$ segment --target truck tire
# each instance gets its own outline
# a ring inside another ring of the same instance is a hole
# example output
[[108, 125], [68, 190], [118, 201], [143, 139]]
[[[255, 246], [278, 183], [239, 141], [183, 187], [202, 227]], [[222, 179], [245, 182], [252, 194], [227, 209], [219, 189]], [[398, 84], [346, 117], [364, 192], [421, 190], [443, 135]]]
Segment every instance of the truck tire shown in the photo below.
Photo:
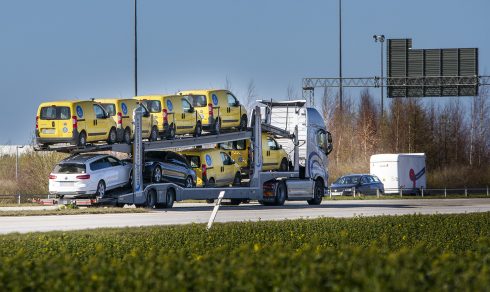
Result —
[[310, 205], [319, 205], [321, 204], [324, 193], [324, 185], [322, 180], [321, 179], [317, 179], [315, 182], [313, 192], [313, 198], [309, 200], [307, 200], [307, 203]]
[[85, 131], [83, 131], [79, 134], [77, 146], [84, 147], [86, 146], [87, 140], [87, 136]]
[[175, 201], [175, 190], [172, 188], [168, 188], [166, 194], [166, 201], [165, 208], [169, 208], [168, 209], [172, 208]]
[[281, 181], [277, 183], [277, 184], [275, 192], [275, 204], [276, 206], [280, 206], [284, 205], [287, 195], [287, 188], [286, 184], [282, 181]]
[[150, 189], [149, 191], [148, 189], [146, 200], [146, 207], [152, 209], [157, 207], [157, 193], [155, 189]]

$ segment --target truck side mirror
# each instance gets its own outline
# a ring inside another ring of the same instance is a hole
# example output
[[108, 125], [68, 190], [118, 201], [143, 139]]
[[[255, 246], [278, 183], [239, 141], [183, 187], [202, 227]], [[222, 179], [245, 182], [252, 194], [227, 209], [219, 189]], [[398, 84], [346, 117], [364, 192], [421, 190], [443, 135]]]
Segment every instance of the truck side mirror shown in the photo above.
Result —
[[187, 111], [190, 113], [194, 113], [195, 111], [194, 107], [191, 106], [189, 110]]

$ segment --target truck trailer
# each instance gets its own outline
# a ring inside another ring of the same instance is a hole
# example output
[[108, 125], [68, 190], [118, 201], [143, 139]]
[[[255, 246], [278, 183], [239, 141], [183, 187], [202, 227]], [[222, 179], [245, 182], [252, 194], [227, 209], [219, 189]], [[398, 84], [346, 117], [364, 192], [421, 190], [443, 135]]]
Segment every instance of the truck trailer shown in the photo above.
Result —
[[384, 185], [385, 194], [402, 192], [405, 193], [410, 193], [414, 194], [419, 193], [422, 188], [426, 189], [426, 176], [425, 153], [403, 153], [401, 154], [380, 154], [372, 155], [370, 159], [370, 173], [377, 176], [381, 180]]

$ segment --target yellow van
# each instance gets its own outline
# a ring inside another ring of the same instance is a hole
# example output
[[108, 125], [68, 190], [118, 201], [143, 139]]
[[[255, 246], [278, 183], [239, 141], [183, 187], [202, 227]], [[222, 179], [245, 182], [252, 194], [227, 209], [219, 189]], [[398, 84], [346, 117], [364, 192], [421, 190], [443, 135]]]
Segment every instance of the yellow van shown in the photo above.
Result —
[[[127, 143], [129, 144], [134, 139], [133, 110], [139, 106], [139, 101], [134, 99], [103, 98], [105, 99], [95, 99], [96, 102], [100, 103], [116, 123], [117, 127], [117, 133], [118, 141]], [[151, 141], [156, 141], [158, 137], [158, 133], [157, 122], [150, 113], [147, 108], [143, 105], [145, 112], [142, 118], [142, 137]]]
[[224, 151], [219, 149], [211, 149], [195, 148], [195, 149], [179, 152], [186, 157], [192, 168], [196, 171], [197, 179], [197, 186], [213, 187], [217, 186], [240, 185], [241, 179], [241, 173], [239, 165]]
[[45, 102], [40, 104], [37, 112], [36, 121], [36, 141], [41, 146], [45, 146], [58, 143], [69, 143], [73, 145], [85, 146], [87, 142], [107, 141], [110, 144], [117, 142], [116, 124], [101, 105], [93, 101], [55, 101], [53, 102]]
[[[267, 171], [288, 171], [289, 167], [288, 156], [286, 152], [282, 147], [273, 137], [265, 133], [262, 133], [262, 149], [263, 165], [262, 170]], [[241, 141], [236, 141], [217, 144], [217, 148], [224, 150], [233, 158], [245, 173], [249, 168], [249, 155], [251, 140], [239, 140]]]
[[245, 108], [230, 91], [220, 89], [218, 90], [200, 90], [182, 91], [178, 93], [185, 97], [191, 104], [202, 116], [202, 124], [204, 129], [213, 133], [217, 134], [221, 132], [221, 129], [236, 128], [243, 130], [247, 128], [247, 112]]
[[173, 139], [176, 134], [193, 134], [194, 138], [200, 136], [202, 132], [202, 120], [201, 116], [194, 108], [187, 99], [179, 95], [154, 95], [150, 96], [137, 96], [136, 99], [141, 101], [158, 120], [158, 131], [162, 138]]

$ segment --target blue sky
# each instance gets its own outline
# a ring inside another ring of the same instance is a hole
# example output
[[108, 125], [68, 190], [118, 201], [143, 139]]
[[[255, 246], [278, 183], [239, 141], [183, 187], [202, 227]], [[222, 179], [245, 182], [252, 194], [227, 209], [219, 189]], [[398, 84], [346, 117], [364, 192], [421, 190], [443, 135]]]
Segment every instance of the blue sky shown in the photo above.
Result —
[[[263, 98], [285, 99], [288, 86], [293, 86], [300, 97], [301, 78], [306, 77], [334, 77], [338, 75], [338, 1], [296, 0], [188, 0], [174, 1], [138, 0], [138, 14], [139, 94], [173, 93], [179, 90], [197, 88], [224, 87], [226, 78], [231, 81], [233, 91], [240, 97], [245, 94], [248, 83], [253, 79], [259, 96]], [[18, 0], [2, 2], [0, 13], [0, 88], [2, 104], [0, 108], [0, 144], [28, 144], [34, 128], [36, 109], [41, 101], [98, 97], [129, 97], [133, 95], [133, 47], [132, 30], [133, 0]], [[413, 0], [409, 1], [389, 0], [355, 1], [343, 0], [343, 77], [379, 76], [379, 45], [371, 39], [374, 33], [384, 34], [388, 38], [413, 38], [413, 48], [479, 47], [480, 51], [480, 74], [490, 74], [490, 36], [488, 29], [490, 0]]]

